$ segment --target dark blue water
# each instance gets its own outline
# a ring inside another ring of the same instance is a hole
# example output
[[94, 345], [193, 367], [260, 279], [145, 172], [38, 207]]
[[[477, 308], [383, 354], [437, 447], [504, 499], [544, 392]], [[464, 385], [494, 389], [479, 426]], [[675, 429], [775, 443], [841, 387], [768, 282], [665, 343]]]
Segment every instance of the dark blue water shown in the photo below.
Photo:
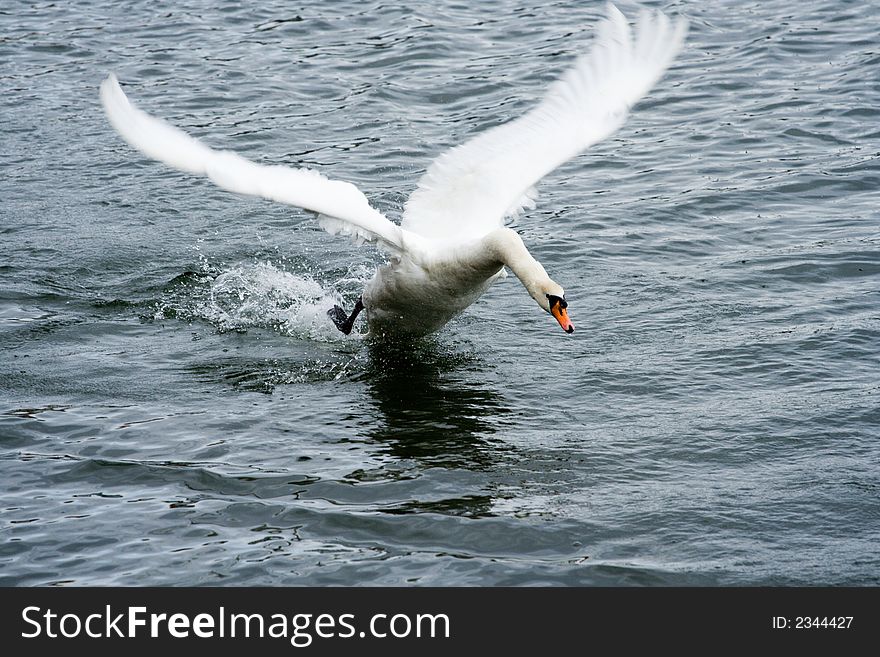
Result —
[[307, 166], [358, 185], [378, 208], [396, 220], [427, 164], [445, 148], [522, 113], [589, 42], [601, 2], [258, 3], [187, 2], [5, 3], [0, 11], [0, 512], [0, 584], [266, 584], [877, 585], [880, 581], [880, 196], [880, 50], [873, 2], [661, 2], [661, 7], [690, 19], [689, 43], [674, 67], [616, 135], [544, 179], [538, 207], [513, 223], [533, 253], [565, 288], [578, 332], [567, 337], [511, 276], [435, 337], [415, 345], [378, 344], [337, 333], [323, 313], [335, 301], [350, 305], [382, 256], [321, 232], [310, 213], [227, 193], [142, 158], [119, 139], [102, 115], [96, 88], [114, 70], [135, 102], [211, 143], [263, 162]]

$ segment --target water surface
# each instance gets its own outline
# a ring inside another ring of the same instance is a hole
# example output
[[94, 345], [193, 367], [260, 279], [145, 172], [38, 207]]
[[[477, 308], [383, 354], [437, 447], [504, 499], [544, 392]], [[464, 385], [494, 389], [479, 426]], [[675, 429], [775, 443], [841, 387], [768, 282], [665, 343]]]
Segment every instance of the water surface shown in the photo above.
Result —
[[0, 14], [0, 376], [0, 584], [471, 585], [878, 585], [880, 330], [880, 127], [876, 13], [870, 2], [660, 3], [691, 21], [688, 48], [619, 133], [544, 179], [537, 208], [512, 223], [535, 255], [565, 288], [577, 333], [567, 337], [511, 276], [435, 337], [414, 345], [376, 343], [338, 334], [323, 314], [334, 302], [351, 305], [382, 256], [323, 233], [306, 211], [233, 195], [144, 159], [118, 139], [101, 112], [96, 88], [110, 70], [139, 104], [211, 143], [266, 163], [308, 166], [357, 185], [395, 221], [421, 173], [440, 151], [524, 112], [587, 44], [604, 4], [588, 2], [261, 3], [259, 7], [188, 0], [165, 3], [6, 3]]

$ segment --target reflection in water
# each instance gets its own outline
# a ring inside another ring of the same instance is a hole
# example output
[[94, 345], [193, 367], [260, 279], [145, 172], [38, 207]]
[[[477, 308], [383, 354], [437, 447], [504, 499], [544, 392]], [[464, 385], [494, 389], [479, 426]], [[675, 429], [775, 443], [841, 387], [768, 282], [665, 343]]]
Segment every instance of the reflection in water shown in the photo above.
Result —
[[431, 513], [475, 518], [493, 516], [494, 499], [482, 478], [476, 490], [461, 471], [489, 472], [498, 469], [500, 461], [509, 454], [511, 447], [493, 435], [507, 423], [506, 416], [511, 413], [501, 395], [480, 380], [483, 364], [473, 356], [448, 350], [431, 338], [408, 343], [368, 340], [369, 358], [363, 379], [376, 407], [376, 418], [365, 434], [368, 439], [384, 446], [383, 452], [397, 460], [414, 462], [429, 472], [428, 477], [434, 479], [441, 468], [461, 480], [462, 495], [437, 499], [435, 486], [430, 484], [426, 498], [408, 500], [392, 507], [384, 506], [381, 511], [392, 514]]
[[370, 353], [369, 364], [363, 376], [380, 416], [368, 432], [368, 438], [387, 444], [387, 453], [401, 459], [413, 459], [430, 466], [484, 471], [490, 469], [508, 449], [502, 441], [492, 437], [506, 422], [505, 418], [510, 412], [501, 395], [473, 377], [480, 374], [482, 363], [471, 355], [448, 351], [434, 340], [424, 339], [408, 343], [371, 341], [368, 346]]
[[[363, 503], [369, 500], [377, 504], [375, 510], [390, 514], [428, 513], [475, 518], [494, 515], [498, 495], [493, 476], [510, 456], [513, 448], [499, 436], [512, 422], [513, 413], [503, 397], [486, 380], [492, 371], [472, 354], [431, 339], [405, 342], [369, 339], [330, 345], [310, 343], [279, 343], [287, 355], [267, 359], [264, 343], [259, 346], [260, 359], [251, 350], [232, 357], [209, 349], [210, 360], [186, 365], [186, 369], [205, 382], [229, 384], [239, 389], [270, 394], [285, 384], [341, 384], [343, 398], [349, 403], [364, 393], [373, 410], [364, 413], [357, 441], [370, 443], [370, 453], [380, 456], [381, 466], [348, 472], [346, 482], [409, 482], [401, 486], [365, 488]], [[451, 486], [455, 493], [438, 495], [438, 491], [448, 491]], [[350, 434], [341, 441], [350, 442]]]

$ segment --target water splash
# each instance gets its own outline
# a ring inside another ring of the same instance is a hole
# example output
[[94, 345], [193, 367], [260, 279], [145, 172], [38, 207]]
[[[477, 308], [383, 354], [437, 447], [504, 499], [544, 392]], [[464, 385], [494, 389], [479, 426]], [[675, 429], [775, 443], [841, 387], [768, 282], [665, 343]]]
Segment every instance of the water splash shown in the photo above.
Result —
[[167, 287], [154, 315], [155, 319], [177, 318], [191, 321], [198, 320], [208, 321], [221, 331], [244, 331], [254, 328], [267, 328], [286, 335], [308, 338], [321, 341], [337, 341], [345, 339], [327, 316], [327, 310], [335, 304], [348, 305], [341, 291], [357, 283], [360, 288], [366, 279], [365, 271], [349, 271], [337, 284], [326, 287], [309, 275], [290, 272], [270, 261], [247, 263], [227, 267], [219, 271], [203, 260], [201, 271], [189, 272], [174, 279]]

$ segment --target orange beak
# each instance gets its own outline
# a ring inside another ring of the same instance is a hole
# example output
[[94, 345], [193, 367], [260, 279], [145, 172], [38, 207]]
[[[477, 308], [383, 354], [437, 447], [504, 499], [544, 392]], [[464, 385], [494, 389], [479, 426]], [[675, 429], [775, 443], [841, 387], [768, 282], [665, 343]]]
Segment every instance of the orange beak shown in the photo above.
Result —
[[560, 325], [566, 332], [570, 334], [574, 332], [574, 326], [568, 316], [566, 308], [563, 308], [561, 303], [555, 303], [551, 308], [551, 313], [557, 320]]

